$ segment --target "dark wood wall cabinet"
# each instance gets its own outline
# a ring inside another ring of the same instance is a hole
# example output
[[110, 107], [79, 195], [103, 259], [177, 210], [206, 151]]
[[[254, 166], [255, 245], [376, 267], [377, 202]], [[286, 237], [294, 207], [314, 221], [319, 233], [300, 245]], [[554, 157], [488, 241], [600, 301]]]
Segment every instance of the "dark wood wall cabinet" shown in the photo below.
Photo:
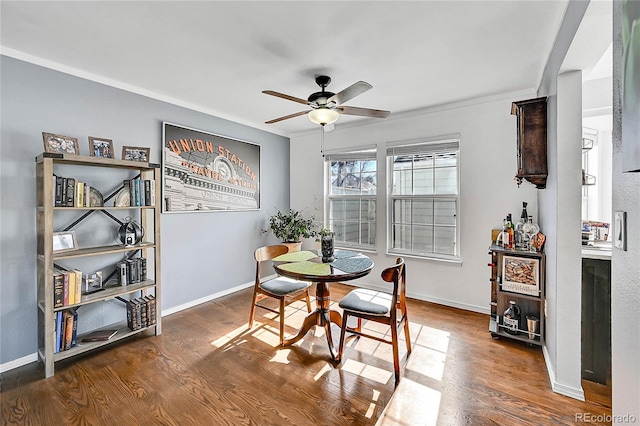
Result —
[[516, 180], [520, 186], [523, 179], [535, 185], [537, 189], [545, 189], [548, 172], [547, 167], [547, 97], [512, 102], [511, 114], [517, 116], [517, 171]]

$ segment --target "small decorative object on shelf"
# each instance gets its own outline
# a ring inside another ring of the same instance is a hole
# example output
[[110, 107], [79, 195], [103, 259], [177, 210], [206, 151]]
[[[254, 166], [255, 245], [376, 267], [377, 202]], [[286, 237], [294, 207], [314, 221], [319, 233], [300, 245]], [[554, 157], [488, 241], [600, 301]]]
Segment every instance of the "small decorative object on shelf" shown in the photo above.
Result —
[[122, 160], [134, 161], [145, 162], [149, 162], [150, 148], [144, 147], [123, 146], [122, 153]]
[[141, 242], [144, 235], [144, 230], [142, 227], [129, 217], [127, 217], [122, 223], [118, 229], [118, 239], [120, 243], [126, 246], [132, 246], [137, 244]]
[[516, 335], [520, 334], [519, 330], [520, 318], [520, 309], [517, 305], [515, 301], [511, 301], [508, 309], [504, 312], [503, 319], [503, 325], [506, 332], [512, 334]]
[[533, 315], [528, 315], [526, 318], [527, 322], [527, 326], [528, 334], [529, 339], [534, 340], [538, 339], [538, 329], [539, 321], [538, 317], [537, 317]]

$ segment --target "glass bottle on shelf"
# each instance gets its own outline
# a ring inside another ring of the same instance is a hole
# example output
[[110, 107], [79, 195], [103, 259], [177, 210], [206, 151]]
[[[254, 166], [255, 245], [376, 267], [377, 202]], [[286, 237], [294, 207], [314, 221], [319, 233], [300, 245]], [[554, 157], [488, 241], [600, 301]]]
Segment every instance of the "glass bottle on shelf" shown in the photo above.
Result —
[[512, 222], [512, 218], [511, 214], [507, 214], [507, 220], [508, 230], [507, 230], [509, 238], [508, 239], [508, 244], [506, 244], [506, 247], [510, 249], [514, 249], [515, 247], [515, 233], [514, 226]]
[[504, 312], [503, 319], [503, 324], [505, 332], [511, 334], [516, 335], [520, 334], [519, 330], [520, 318], [520, 309], [515, 301], [510, 301], [509, 308]]

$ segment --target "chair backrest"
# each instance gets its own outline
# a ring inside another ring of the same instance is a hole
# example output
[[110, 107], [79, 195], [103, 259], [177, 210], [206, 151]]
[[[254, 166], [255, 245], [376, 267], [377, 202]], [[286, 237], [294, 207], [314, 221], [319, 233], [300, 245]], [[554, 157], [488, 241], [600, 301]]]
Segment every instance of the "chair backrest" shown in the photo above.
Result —
[[256, 262], [255, 284], [257, 287], [260, 283], [261, 277], [261, 263], [265, 261], [271, 260], [280, 255], [288, 252], [289, 250], [287, 246], [283, 245], [273, 245], [269, 246], [264, 246], [259, 248], [255, 250], [254, 255]]
[[384, 269], [381, 274], [382, 279], [387, 282], [393, 283], [392, 306], [396, 306], [398, 298], [400, 298], [401, 303], [404, 303], [406, 295], [406, 267], [403, 257], [398, 257], [395, 265]]
[[254, 255], [255, 261], [260, 262], [270, 260], [280, 255], [288, 252], [288, 247], [284, 245], [273, 245], [269, 246], [264, 246], [259, 248], [255, 250]]

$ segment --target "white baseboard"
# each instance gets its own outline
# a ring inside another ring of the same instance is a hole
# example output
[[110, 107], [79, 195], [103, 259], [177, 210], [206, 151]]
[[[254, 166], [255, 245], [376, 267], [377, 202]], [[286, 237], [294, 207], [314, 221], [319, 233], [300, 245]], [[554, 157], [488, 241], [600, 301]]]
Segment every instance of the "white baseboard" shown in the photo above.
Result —
[[23, 357], [1, 364], [0, 365], [0, 374], [5, 372], [25, 365], [34, 362], [38, 360], [38, 353], [33, 353]]
[[548, 373], [551, 386], [552, 390], [557, 393], [563, 395], [582, 401], [585, 401], [584, 391], [583, 391], [582, 387], [577, 388], [571, 387], [556, 382], [555, 371], [551, 363], [549, 354], [546, 345], [542, 346], [543, 355]]
[[[198, 305], [227, 295], [245, 289], [254, 285], [253, 280], [251, 282], [227, 289], [221, 292], [215, 293], [171, 308], [163, 310], [161, 314], [163, 318], [164, 317]], [[265, 277], [265, 279], [271, 278], [271, 276]]]
[[[407, 297], [446, 306], [479, 313], [489, 315], [490, 312], [488, 307], [467, 304], [445, 299], [430, 297], [407, 292]], [[389, 292], [390, 291], [388, 286], [384, 286], [377, 284], [372, 284], [359, 281], [357, 286], [377, 291]], [[346, 283], [352, 285], [352, 284]]]

